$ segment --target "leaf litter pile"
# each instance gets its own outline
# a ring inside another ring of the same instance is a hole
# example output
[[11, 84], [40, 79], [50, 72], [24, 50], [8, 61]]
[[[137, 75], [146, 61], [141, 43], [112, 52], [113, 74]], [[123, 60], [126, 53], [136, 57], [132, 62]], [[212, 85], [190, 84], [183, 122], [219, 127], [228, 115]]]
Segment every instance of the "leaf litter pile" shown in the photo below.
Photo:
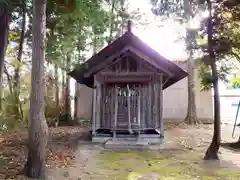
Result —
[[[15, 130], [1, 136], [0, 137], [0, 179], [25, 179], [22, 175], [22, 171], [27, 158], [27, 130]], [[82, 128], [78, 127], [61, 127], [57, 128], [49, 128], [49, 137], [47, 151], [47, 156], [46, 160], [47, 168], [51, 169], [58, 168], [64, 168], [73, 166], [75, 158], [74, 153], [78, 144], [77, 141], [83, 132]]]

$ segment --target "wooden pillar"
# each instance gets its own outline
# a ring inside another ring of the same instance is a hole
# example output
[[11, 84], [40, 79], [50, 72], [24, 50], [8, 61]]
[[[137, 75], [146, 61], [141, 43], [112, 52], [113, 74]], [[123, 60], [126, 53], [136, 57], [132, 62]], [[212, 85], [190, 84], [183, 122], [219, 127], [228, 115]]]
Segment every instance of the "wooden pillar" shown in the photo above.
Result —
[[130, 105], [131, 107], [130, 98], [130, 91], [129, 84], [127, 84], [128, 93], [127, 102], [128, 106], [127, 104], [128, 110], [128, 125], [129, 133], [132, 134], [133, 132], [132, 133], [131, 122], [131, 109]]
[[118, 115], [117, 117], [118, 113], [118, 90], [116, 84], [115, 87], [115, 94], [114, 92], [115, 96], [115, 105], [114, 120], [114, 126], [113, 137], [115, 140], [116, 136], [117, 125], [117, 121]]
[[159, 113], [157, 111], [159, 102], [158, 102], [160, 94], [158, 94], [158, 90], [159, 78], [156, 78], [154, 75], [153, 90], [154, 103], [153, 108], [153, 118], [155, 125], [155, 129], [158, 129], [160, 125], [159, 120]]
[[97, 94], [96, 90], [97, 92], [96, 87], [94, 82], [93, 97], [93, 102], [92, 117], [92, 135], [95, 135], [96, 133], [96, 94]]
[[101, 87], [101, 100], [102, 98], [101, 103], [101, 112], [102, 110], [101, 114], [102, 128], [108, 128], [108, 126], [106, 122], [105, 113], [105, 108], [106, 94], [105, 86], [102, 84]]
[[153, 128], [151, 121], [152, 123], [152, 80], [148, 85], [148, 98], [147, 113], [148, 111], [147, 118], [147, 128]]
[[164, 136], [164, 129], [163, 114], [163, 76], [161, 73], [160, 78], [160, 84], [159, 93], [160, 99], [159, 116], [160, 126], [160, 130], [161, 136]]
[[95, 128], [99, 128], [99, 127], [101, 123], [101, 85], [96, 79], [95, 77], [96, 87], [96, 109], [95, 107], [96, 115], [95, 124]]
[[147, 112], [146, 114], [147, 109], [146, 108], [147, 102], [147, 98], [146, 85], [142, 85], [141, 91], [142, 91], [141, 95], [142, 93], [142, 117], [141, 115], [142, 121], [141, 120], [143, 128], [146, 128], [147, 126], [146, 120], [147, 120], [146, 116]]
[[138, 106], [137, 104], [138, 108], [137, 110], [138, 116], [138, 135], [140, 135], [141, 131], [141, 94], [142, 96], [141, 89], [141, 85], [139, 85], [138, 88]]
[[141, 91], [139, 87], [138, 91], [139, 95], [138, 93], [138, 125], [141, 126], [141, 111], [140, 113], [141, 109]]

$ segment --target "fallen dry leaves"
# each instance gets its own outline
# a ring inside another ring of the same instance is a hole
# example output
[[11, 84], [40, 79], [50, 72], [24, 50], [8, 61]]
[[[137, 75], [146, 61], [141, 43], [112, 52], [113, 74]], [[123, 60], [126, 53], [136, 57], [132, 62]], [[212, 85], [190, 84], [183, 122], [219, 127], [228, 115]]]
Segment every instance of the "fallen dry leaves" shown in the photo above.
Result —
[[[27, 149], [26, 145], [27, 139], [27, 130], [14, 130], [4, 135], [0, 136], [0, 180], [9, 179], [26, 179], [21, 175], [27, 156]], [[46, 162], [47, 167], [52, 169], [56, 167], [61, 168], [65, 168], [71, 166], [73, 166], [75, 158], [74, 153], [77, 143], [78, 136], [80, 136], [82, 129], [78, 127], [61, 127], [57, 128], [49, 128], [49, 141], [47, 149], [47, 153]]]
[[25, 152], [24, 154], [25, 148], [25, 143], [24, 138], [27, 134], [23, 131], [18, 130], [14, 130], [0, 137], [1, 141], [0, 142], [1, 149], [0, 150], [0, 179], [12, 179], [19, 174], [23, 168], [23, 167], [25, 160]]
[[73, 166], [75, 158], [74, 153], [70, 150], [64, 149], [66, 150], [56, 151], [57, 152], [52, 151], [48, 151], [47, 156], [47, 166], [52, 168], [55, 167], [65, 168], [71, 166]]

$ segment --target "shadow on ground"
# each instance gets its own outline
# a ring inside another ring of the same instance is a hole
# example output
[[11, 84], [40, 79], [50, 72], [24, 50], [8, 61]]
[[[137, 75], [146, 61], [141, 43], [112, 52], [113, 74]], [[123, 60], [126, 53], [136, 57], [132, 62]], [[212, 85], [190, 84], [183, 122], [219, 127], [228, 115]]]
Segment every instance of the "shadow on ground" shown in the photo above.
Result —
[[224, 148], [229, 149], [233, 151], [237, 151], [235, 152], [240, 153], [240, 140], [239, 140], [236, 142], [223, 143], [220, 145]]

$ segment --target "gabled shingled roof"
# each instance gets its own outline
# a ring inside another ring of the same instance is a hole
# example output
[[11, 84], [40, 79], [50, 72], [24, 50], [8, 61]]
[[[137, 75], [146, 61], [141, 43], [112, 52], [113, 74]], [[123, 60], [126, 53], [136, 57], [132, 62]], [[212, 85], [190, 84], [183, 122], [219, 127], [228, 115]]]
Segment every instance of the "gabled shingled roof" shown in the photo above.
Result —
[[[130, 46], [144, 54], [144, 55], [148, 57], [147, 59], [143, 59], [145, 60], [152, 64], [158, 69], [164, 69], [172, 74], [173, 74], [164, 85], [163, 88], [164, 89], [179, 81], [187, 76], [187, 72], [186, 72], [176, 64], [173, 62], [165, 58], [151, 48], [136, 36], [130, 31], [127, 31], [126, 33], [117, 39], [112, 43], [104, 48], [98, 53], [94, 55], [88, 60], [79, 67], [81, 68], [76, 68], [68, 74], [78, 81], [79, 83], [87, 85], [87, 86], [92, 88], [94, 84], [94, 79], [93, 77], [94, 73], [92, 74], [88, 77], [84, 76], [84, 74], [105, 60], [109, 57], [117, 53], [123, 49], [128, 46]], [[173, 52], [174, 54], [174, 49]]]

